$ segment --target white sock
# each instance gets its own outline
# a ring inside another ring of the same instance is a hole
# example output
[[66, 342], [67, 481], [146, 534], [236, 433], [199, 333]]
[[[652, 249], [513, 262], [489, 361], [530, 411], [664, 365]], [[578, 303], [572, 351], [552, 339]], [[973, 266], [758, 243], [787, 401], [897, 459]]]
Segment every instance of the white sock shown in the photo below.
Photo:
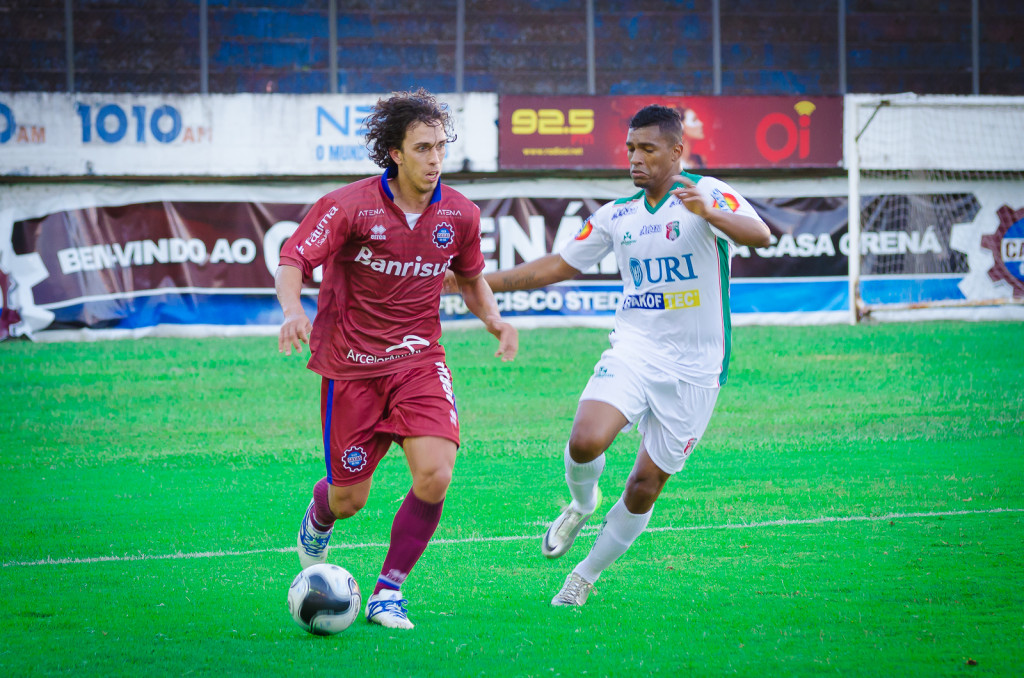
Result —
[[607, 514], [600, 534], [588, 556], [573, 570], [590, 583], [595, 583], [603, 571], [626, 551], [646, 528], [649, 522], [653, 509], [644, 514], [635, 514], [628, 512], [621, 497]]
[[573, 501], [574, 508], [583, 513], [592, 513], [596, 507], [598, 482], [605, 466], [605, 458], [604, 454], [589, 462], [581, 464], [576, 462], [570, 457], [568, 443], [564, 452], [565, 476]]

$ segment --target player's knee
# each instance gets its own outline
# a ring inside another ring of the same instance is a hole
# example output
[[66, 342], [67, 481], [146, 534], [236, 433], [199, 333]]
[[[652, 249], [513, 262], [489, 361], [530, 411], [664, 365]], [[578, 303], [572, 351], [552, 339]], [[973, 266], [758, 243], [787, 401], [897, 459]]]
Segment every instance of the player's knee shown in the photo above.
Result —
[[609, 444], [603, 437], [590, 431], [574, 429], [570, 435], [569, 446], [570, 457], [578, 463], [586, 463], [595, 459], [603, 453]]
[[661, 491], [663, 484], [659, 479], [653, 476], [637, 475], [631, 475], [627, 481], [624, 500], [627, 510], [635, 514], [647, 513], [653, 506]]
[[330, 508], [336, 519], [344, 519], [354, 516], [366, 505], [367, 497], [348, 496], [350, 497], [339, 498], [331, 501]]
[[419, 498], [430, 503], [437, 503], [444, 499], [452, 479], [452, 469], [446, 466], [434, 468], [420, 473], [414, 480], [414, 491]]

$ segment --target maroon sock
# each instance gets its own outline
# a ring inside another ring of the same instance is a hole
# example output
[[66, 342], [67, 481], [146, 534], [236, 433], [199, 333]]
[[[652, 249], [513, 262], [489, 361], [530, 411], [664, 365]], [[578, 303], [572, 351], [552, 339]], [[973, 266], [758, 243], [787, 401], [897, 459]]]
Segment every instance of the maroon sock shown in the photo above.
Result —
[[398, 511], [393, 522], [390, 545], [379, 577], [373, 593], [378, 594], [382, 588], [399, 589], [422, 554], [435, 531], [440, 519], [444, 501], [434, 504], [422, 501], [410, 490]]
[[330, 508], [328, 494], [329, 484], [326, 477], [318, 481], [315, 485], [313, 491], [313, 504], [312, 521], [316, 529], [322, 532], [330, 530], [336, 520]]

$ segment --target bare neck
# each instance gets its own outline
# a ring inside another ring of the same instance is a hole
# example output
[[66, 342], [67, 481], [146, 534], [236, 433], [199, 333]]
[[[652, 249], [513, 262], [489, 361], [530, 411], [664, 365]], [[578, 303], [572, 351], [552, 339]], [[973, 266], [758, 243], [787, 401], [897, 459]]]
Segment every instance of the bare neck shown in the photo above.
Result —
[[394, 202], [406, 213], [420, 214], [424, 212], [429, 205], [433, 194], [433, 188], [429, 192], [423, 193], [417, 190], [407, 181], [405, 181], [400, 172], [397, 177], [388, 179], [388, 183], [394, 197]]

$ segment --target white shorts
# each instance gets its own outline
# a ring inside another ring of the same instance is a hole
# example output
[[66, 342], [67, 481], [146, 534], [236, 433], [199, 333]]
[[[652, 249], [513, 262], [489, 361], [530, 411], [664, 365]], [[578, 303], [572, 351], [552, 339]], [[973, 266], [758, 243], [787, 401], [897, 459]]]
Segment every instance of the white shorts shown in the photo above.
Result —
[[612, 348], [605, 351], [594, 369], [594, 373], [580, 396], [580, 400], [595, 400], [607, 403], [619, 410], [642, 435], [645, 448], [654, 463], [666, 473], [673, 474], [680, 471], [706, 429], [711, 417], [720, 388], [704, 388], [668, 376], [649, 365], [635, 361], [626, 361]]

